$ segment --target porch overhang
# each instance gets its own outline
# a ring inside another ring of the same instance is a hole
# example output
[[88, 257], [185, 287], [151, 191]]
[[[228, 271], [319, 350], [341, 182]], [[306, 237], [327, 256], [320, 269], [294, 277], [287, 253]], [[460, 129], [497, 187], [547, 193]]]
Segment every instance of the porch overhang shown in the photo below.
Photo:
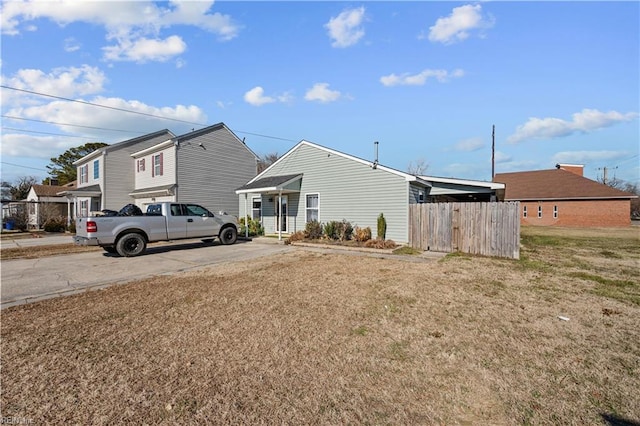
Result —
[[57, 193], [58, 196], [75, 197], [97, 197], [102, 195], [102, 193], [99, 185], [92, 185], [87, 187], [79, 188], [75, 188], [71, 190], [62, 191]]
[[175, 190], [176, 186], [174, 183], [169, 185], [135, 190], [127, 195], [134, 197], [135, 199], [141, 198], [158, 197], [175, 195]]
[[293, 175], [286, 175], [267, 177], [251, 182], [239, 188], [234, 192], [237, 194], [247, 194], [251, 193], [266, 194], [279, 194], [300, 193], [300, 185], [303, 175], [304, 174], [295, 174]]

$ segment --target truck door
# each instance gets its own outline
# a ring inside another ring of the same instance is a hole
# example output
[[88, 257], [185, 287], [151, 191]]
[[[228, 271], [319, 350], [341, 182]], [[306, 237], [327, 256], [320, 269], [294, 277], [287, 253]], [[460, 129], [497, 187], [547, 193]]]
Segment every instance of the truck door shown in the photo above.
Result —
[[187, 222], [187, 237], [192, 238], [209, 237], [218, 236], [221, 224], [215, 215], [202, 206], [194, 204], [185, 204], [188, 219]]
[[187, 234], [187, 221], [189, 218], [186, 213], [186, 210], [182, 204], [173, 204], [172, 202], [166, 216], [167, 229], [168, 239], [175, 239], [186, 238]]

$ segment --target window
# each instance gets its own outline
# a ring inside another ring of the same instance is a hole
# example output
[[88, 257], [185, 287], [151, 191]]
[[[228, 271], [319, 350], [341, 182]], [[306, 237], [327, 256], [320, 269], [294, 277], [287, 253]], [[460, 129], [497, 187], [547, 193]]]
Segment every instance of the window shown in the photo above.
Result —
[[152, 177], [158, 176], [162, 176], [163, 174], [163, 153], [159, 153], [159, 154], [153, 156], [152, 159]]
[[538, 206], [538, 218], [542, 218], [542, 206]]
[[306, 194], [306, 223], [313, 221], [319, 221], [319, 194]]
[[252, 199], [252, 219], [255, 220], [261, 220], [261, 199], [260, 197], [256, 197]]
[[213, 217], [213, 214], [212, 214], [205, 208], [199, 205], [192, 204], [188, 204], [186, 205], [187, 215], [190, 216], [211, 217]]
[[553, 212], [553, 218], [558, 218], [558, 206], [556, 205], [554, 205]]
[[80, 183], [87, 183], [88, 181], [88, 165], [85, 165], [80, 167]]
[[145, 170], [145, 159], [139, 159], [141, 160], [137, 160], [137, 172], [144, 172]]
[[421, 190], [419, 190], [418, 195], [418, 203], [424, 203], [425, 201], [425, 191]]
[[87, 217], [88, 215], [88, 200], [81, 200], [80, 205], [80, 217]]
[[94, 179], [98, 179], [99, 177], [99, 160], [95, 160], [93, 163], [93, 177]]
[[527, 206], [523, 206], [523, 217], [526, 218], [527, 218]]

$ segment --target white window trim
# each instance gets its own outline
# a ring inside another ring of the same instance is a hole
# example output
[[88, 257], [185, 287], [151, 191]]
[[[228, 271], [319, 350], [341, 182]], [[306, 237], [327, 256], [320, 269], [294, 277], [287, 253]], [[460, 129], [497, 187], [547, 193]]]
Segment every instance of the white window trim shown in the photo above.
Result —
[[538, 206], [538, 218], [542, 218], [542, 206], [540, 206], [542, 205]]
[[318, 200], [318, 204], [317, 208], [310, 208], [313, 210], [317, 210], [317, 219], [319, 223], [320, 221], [320, 193], [318, 192], [315, 192], [311, 193], [305, 193], [304, 197], [305, 201], [305, 223], [309, 223], [307, 221], [307, 217], [308, 217], [307, 213], [310, 209], [307, 204], [307, 196], [312, 195], [316, 195]]
[[[161, 176], [162, 176], [162, 170], [161, 153], [157, 153], [159, 154], [154, 154], [152, 157], [152, 163], [153, 173], [154, 177]], [[157, 163], [156, 161], [157, 158]]]
[[100, 167], [99, 160], [94, 160], [93, 165], [93, 179], [99, 179], [100, 175]]
[[255, 220], [256, 219], [254, 216], [254, 209], [253, 204], [256, 200], [260, 201], [260, 219], [262, 222], [263, 212], [263, 208], [262, 197], [260, 196], [253, 196], [251, 199], [251, 219]]
[[557, 219], [559, 214], [558, 211], [559, 210], [557, 205], [554, 205], [553, 212], [553, 218], [556, 219]]
[[527, 205], [523, 206], [523, 218], [527, 218], [527, 206], [525, 206]]

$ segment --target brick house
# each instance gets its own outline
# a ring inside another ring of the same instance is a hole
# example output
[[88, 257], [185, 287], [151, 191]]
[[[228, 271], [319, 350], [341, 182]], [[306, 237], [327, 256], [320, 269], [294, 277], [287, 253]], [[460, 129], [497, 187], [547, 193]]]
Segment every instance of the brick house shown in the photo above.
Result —
[[504, 201], [520, 201], [521, 209], [521, 224], [538, 226], [613, 227], [631, 226], [630, 204], [635, 195], [602, 184], [584, 177], [582, 165], [557, 164], [556, 169], [495, 174], [494, 181], [506, 184]]

